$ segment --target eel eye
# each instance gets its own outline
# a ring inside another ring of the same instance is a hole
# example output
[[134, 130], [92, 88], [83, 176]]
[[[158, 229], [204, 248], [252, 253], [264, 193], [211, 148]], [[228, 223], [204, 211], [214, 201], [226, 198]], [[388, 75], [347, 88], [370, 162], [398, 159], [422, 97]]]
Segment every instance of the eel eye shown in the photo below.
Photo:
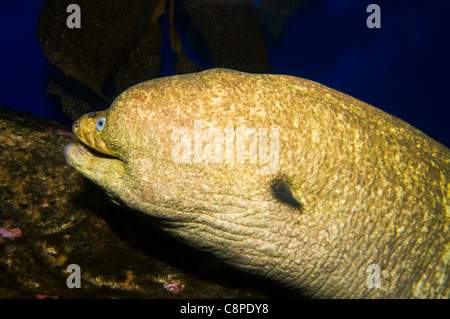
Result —
[[96, 128], [99, 132], [102, 131], [105, 125], [106, 121], [105, 117], [100, 117], [102, 118], [99, 118], [96, 122], [95, 126]]

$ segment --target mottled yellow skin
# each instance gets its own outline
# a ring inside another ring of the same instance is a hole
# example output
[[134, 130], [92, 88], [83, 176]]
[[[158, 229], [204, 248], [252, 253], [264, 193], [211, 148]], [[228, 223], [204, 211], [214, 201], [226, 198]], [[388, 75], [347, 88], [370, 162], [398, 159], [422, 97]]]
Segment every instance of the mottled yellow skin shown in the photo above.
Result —
[[[198, 73], [157, 79], [139, 84], [122, 93], [107, 110], [82, 117], [74, 125], [74, 132], [86, 146], [112, 156], [102, 156], [79, 144], [69, 144], [65, 150], [66, 161], [81, 173], [105, 189], [115, 200], [151, 216], [166, 230], [196, 248], [208, 251], [235, 267], [276, 281], [313, 297], [358, 298], [449, 298], [450, 222], [450, 150], [404, 122], [356, 99], [311, 81], [282, 75], [257, 75], [222, 69], [213, 69]], [[261, 174], [262, 162], [250, 163], [248, 154], [244, 163], [175, 162], [171, 153], [177, 141], [172, 138], [173, 131], [181, 127], [194, 132], [194, 120], [202, 120], [203, 131], [209, 127], [224, 128], [279, 128], [279, 163], [277, 171], [269, 174]], [[301, 208], [282, 201], [273, 191], [274, 179], [287, 186], [286, 191], [301, 204]], [[377, 264], [381, 271], [380, 288], [371, 288], [367, 284], [371, 274], [367, 269], [370, 264]], [[102, 132], [95, 129], [95, 121], [103, 116], [107, 121]]]

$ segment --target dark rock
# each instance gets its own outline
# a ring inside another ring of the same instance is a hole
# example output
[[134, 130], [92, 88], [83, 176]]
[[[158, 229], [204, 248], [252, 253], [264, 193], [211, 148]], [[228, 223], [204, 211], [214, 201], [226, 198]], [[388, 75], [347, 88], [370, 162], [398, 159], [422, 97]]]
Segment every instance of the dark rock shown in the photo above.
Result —
[[52, 68], [52, 75], [50, 81], [47, 86], [46, 91], [48, 93], [59, 97], [62, 105], [62, 111], [69, 115], [69, 116], [73, 121], [90, 111], [97, 111], [105, 109], [111, 104], [112, 99], [103, 98], [85, 84], [75, 79], [70, 76], [66, 76], [60, 69]]
[[[142, 73], [146, 74], [145, 80], [157, 76], [159, 69], [159, 43], [161, 39], [161, 32], [158, 25], [151, 18], [159, 0], [135, 0], [131, 6], [129, 1], [120, 0], [104, 1], [80, 0], [76, 1], [68, 0], [46, 0], [38, 22], [37, 33], [44, 52], [50, 62], [59, 68], [65, 73], [87, 85], [98, 94], [105, 96], [103, 91], [105, 83], [117, 72], [124, 73], [127, 78], [133, 82], [124, 87], [119, 83], [116, 90], [110, 91], [107, 97], [112, 98], [133, 84], [138, 83], [142, 80]], [[68, 4], [79, 4], [81, 11], [81, 28], [69, 29], [66, 24], [66, 20], [70, 14], [66, 12]], [[132, 75], [136, 71], [139, 79], [133, 80]], [[120, 70], [125, 63], [128, 70]], [[137, 66], [135, 62], [137, 58], [140, 62]]]
[[225, 0], [221, 1], [211, 0], [181, 0], [182, 5], [188, 13], [192, 20], [200, 30], [207, 43], [215, 67], [222, 67], [234, 69], [242, 71], [258, 73], [271, 73], [270, 60], [267, 51], [265, 39], [261, 24], [256, 15], [252, 0]]

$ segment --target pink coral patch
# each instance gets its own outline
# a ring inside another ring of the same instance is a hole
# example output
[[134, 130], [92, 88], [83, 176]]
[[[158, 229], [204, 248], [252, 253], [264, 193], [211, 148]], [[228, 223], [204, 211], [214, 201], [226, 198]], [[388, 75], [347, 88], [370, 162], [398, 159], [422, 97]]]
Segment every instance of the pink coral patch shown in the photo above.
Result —
[[179, 293], [184, 287], [184, 285], [180, 282], [176, 280], [169, 280], [163, 284], [163, 287], [168, 291], [175, 294]]
[[10, 238], [8, 239], [16, 238], [22, 236], [22, 232], [19, 228], [15, 228], [9, 229], [4, 227], [0, 227], [0, 237], [5, 238]]

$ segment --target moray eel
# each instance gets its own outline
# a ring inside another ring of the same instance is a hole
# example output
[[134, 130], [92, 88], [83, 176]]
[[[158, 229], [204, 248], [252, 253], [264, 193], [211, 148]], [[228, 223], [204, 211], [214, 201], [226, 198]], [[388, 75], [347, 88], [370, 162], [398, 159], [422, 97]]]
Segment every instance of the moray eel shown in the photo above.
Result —
[[234, 267], [270, 279], [310, 297], [329, 298], [449, 298], [450, 150], [399, 119], [354, 98], [314, 82], [290, 76], [251, 74], [225, 69], [212, 69], [203, 72], [155, 79], [133, 86], [121, 94], [107, 110], [86, 114], [74, 123], [73, 131], [82, 142], [66, 145], [65, 157], [69, 165], [103, 188], [116, 202], [149, 215], [164, 229], [195, 248], [207, 251]]

